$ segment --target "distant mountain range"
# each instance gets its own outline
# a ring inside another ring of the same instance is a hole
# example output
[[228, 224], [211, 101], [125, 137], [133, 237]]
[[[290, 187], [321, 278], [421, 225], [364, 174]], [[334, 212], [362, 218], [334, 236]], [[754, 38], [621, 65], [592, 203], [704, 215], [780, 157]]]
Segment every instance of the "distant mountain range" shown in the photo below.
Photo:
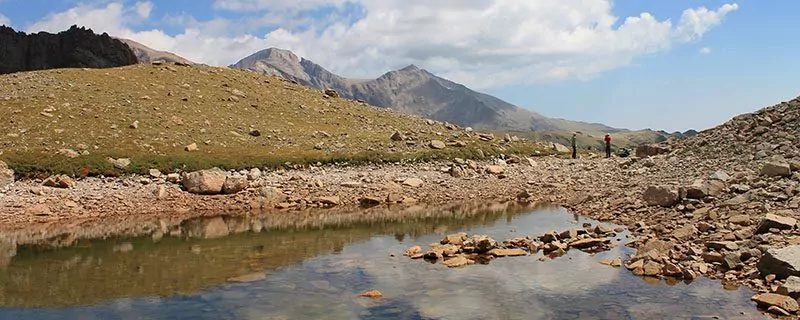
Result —
[[[469, 89], [465, 86], [437, 76], [414, 65], [388, 72], [375, 79], [350, 79], [335, 74], [310, 60], [297, 56], [291, 51], [275, 48], [268, 48], [249, 56], [228, 67], [252, 70], [265, 74], [279, 76], [317, 89], [334, 89], [346, 98], [363, 100], [373, 105], [422, 116], [432, 119], [475, 128], [529, 132], [537, 132], [542, 137], [561, 140], [567, 132], [579, 132], [590, 136], [612, 133], [631, 143], [651, 142], [657, 140], [665, 140], [669, 137], [681, 137], [685, 134], [672, 134], [661, 131], [645, 130], [634, 131], [616, 128], [597, 123], [590, 123], [547, 117], [537, 113], [517, 106], [492, 96]], [[627, 138], [635, 136], [638, 141]]]

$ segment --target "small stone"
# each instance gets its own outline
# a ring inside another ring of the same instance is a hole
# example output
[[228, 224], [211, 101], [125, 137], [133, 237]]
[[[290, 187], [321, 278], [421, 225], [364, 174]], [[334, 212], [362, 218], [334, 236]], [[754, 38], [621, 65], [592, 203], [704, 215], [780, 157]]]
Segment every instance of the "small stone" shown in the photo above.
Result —
[[782, 177], [787, 177], [791, 176], [791, 168], [789, 163], [784, 162], [775, 161], [771, 162], [767, 162], [762, 165], [760, 172], [760, 174], [764, 176], [777, 177], [777, 176]]
[[521, 249], [516, 248], [512, 249], [502, 249], [496, 248], [498, 249], [493, 249], [488, 252], [488, 254], [498, 257], [515, 256], [523, 256], [527, 254], [527, 252]]
[[371, 290], [358, 295], [361, 297], [376, 298], [381, 298], [383, 295], [380, 291], [376, 290]]
[[403, 181], [403, 185], [415, 188], [420, 186], [423, 184], [423, 180], [422, 180], [418, 178], [410, 178]]
[[183, 149], [188, 152], [197, 151], [198, 149], [198, 147], [196, 143], [192, 143], [188, 145]]
[[443, 149], [446, 147], [445, 143], [439, 140], [432, 140], [429, 145], [432, 149]]
[[450, 268], [457, 268], [465, 266], [472, 264], [475, 262], [463, 256], [459, 255], [444, 261], [443, 264], [444, 265]]

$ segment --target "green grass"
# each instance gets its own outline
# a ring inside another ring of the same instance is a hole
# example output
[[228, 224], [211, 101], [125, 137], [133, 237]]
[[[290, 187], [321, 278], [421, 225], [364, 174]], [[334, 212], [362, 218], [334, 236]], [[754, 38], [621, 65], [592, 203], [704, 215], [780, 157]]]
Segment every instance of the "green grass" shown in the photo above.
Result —
[[[168, 65], [135, 65], [109, 69], [62, 69], [20, 73], [0, 76], [0, 120], [0, 158], [21, 175], [33, 176], [43, 174], [62, 173], [85, 176], [102, 174], [143, 173], [154, 167], [168, 173], [176, 169], [193, 170], [214, 167], [229, 169], [285, 166], [287, 162], [300, 165], [318, 163], [410, 162], [460, 157], [469, 159], [502, 154], [530, 155], [537, 150], [548, 152], [546, 146], [531, 141], [508, 143], [502, 141], [502, 133], [490, 142], [480, 141], [474, 132], [468, 138], [462, 130], [449, 130], [442, 124], [428, 125], [424, 119], [343, 99], [326, 97], [319, 91], [248, 71], [198, 65], [187, 67]], [[467, 147], [449, 146], [442, 150], [433, 150], [427, 146], [431, 139], [466, 141]], [[396, 130], [415, 137], [416, 145], [392, 141], [389, 136]], [[116, 169], [106, 161], [107, 157], [132, 159], [132, 164], [124, 170]], [[78, 150], [82, 144], [90, 153], [72, 159], [58, 153], [60, 149]], [[187, 152], [183, 147], [192, 143], [198, 144], [199, 151]], [[260, 136], [249, 136], [250, 128], [260, 131]], [[134, 121], [138, 121], [138, 129], [129, 128]], [[328, 132], [329, 137], [319, 136], [318, 131]], [[323, 142], [319, 151], [314, 147]]]

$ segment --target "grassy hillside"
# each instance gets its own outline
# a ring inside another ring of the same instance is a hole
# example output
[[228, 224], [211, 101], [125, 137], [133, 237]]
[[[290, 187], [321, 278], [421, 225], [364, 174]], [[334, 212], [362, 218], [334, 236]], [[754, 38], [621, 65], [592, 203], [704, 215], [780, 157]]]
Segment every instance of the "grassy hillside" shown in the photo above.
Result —
[[[194, 169], [215, 166], [226, 168], [271, 167], [290, 162], [298, 164], [335, 161], [395, 161], [457, 156], [470, 158], [501, 153], [531, 153], [537, 146], [532, 143], [519, 142], [507, 144], [499, 137], [489, 142], [480, 141], [476, 133], [468, 134], [460, 129], [450, 130], [442, 124], [429, 124], [426, 120], [344, 99], [327, 97], [320, 91], [249, 71], [205, 66], [145, 65], [108, 69], [65, 69], [20, 73], [0, 76], [0, 158], [20, 173], [59, 172], [79, 174], [108, 174], [119, 171], [107, 161], [107, 157], [132, 159], [132, 164], [124, 171], [143, 172], [152, 167], [167, 171], [176, 168]], [[413, 143], [389, 139], [396, 129], [414, 139]], [[432, 138], [449, 143], [445, 149], [435, 150], [428, 146]], [[186, 151], [185, 146], [195, 143], [197, 151]], [[454, 146], [455, 141], [465, 142], [466, 146]]]

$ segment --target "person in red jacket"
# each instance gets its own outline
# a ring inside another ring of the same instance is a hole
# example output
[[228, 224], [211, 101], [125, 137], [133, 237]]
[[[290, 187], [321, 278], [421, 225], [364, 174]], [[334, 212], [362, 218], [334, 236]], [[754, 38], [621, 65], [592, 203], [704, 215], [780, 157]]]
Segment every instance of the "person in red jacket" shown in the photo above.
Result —
[[604, 138], [605, 144], [606, 158], [610, 158], [611, 156], [611, 138], [609, 134], [606, 134]]

